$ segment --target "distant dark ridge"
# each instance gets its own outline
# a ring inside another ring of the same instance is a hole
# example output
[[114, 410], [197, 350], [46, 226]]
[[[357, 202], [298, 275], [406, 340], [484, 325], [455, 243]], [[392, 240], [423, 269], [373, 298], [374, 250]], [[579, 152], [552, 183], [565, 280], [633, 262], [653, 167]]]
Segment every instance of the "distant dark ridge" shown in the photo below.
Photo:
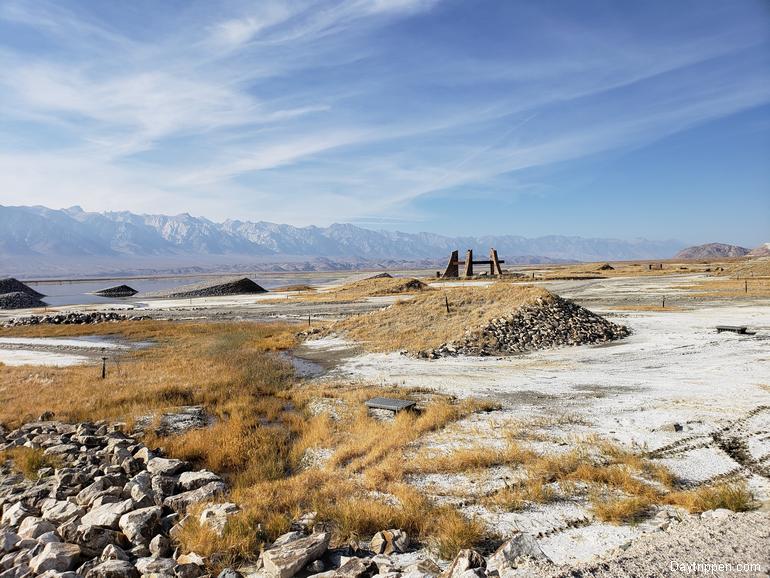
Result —
[[250, 279], [246, 277], [184, 286], [165, 292], [144, 295], [147, 297], [181, 298], [227, 296], [232, 295], [257, 294], [267, 292], [265, 289]]
[[123, 284], [123, 285], [116, 286], [99, 290], [94, 292], [95, 295], [106, 297], [127, 297], [132, 296], [138, 293], [138, 291], [127, 285]]
[[27, 293], [19, 291], [15, 292], [0, 294], [0, 309], [4, 310], [15, 309], [22, 309], [42, 307], [46, 306], [46, 304], [38, 298]]
[[24, 293], [33, 297], [39, 298], [44, 296], [44, 295], [36, 291], [27, 285], [10, 276], [5, 278], [0, 278], [0, 294], [20, 292]]

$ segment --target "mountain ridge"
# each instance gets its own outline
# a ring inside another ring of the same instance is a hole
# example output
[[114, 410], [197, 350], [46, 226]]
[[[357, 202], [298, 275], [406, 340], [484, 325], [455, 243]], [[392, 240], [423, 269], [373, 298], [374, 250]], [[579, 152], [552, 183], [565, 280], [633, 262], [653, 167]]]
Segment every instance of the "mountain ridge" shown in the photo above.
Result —
[[348, 268], [353, 263], [375, 265], [380, 262], [400, 263], [421, 262], [442, 263], [455, 248], [463, 252], [470, 247], [478, 255], [486, 255], [492, 246], [510, 263], [536, 263], [667, 258], [684, 245], [677, 241], [624, 240], [553, 235], [531, 238], [515, 235], [447, 236], [424, 232], [416, 233], [367, 229], [344, 223], [335, 223], [327, 227], [309, 226], [303, 227], [259, 221], [229, 219], [220, 223], [185, 213], [177, 215], [138, 214], [127, 211], [88, 212], [77, 206], [61, 209], [52, 209], [41, 206], [0, 206], [0, 269], [45, 274], [47, 266], [61, 274], [67, 270], [68, 264], [78, 264], [78, 270], [87, 269], [88, 262], [101, 263], [99, 271], [113, 270], [102, 264], [112, 262], [121, 270], [150, 269], [161, 271], [175, 267], [174, 261], [190, 266], [197, 261], [211, 267], [235, 263], [295, 262], [303, 259]]
[[676, 259], [698, 259], [721, 258], [743, 257], [750, 253], [750, 249], [736, 245], [721, 243], [709, 243], [705, 244], [688, 247], [678, 252], [674, 257]]

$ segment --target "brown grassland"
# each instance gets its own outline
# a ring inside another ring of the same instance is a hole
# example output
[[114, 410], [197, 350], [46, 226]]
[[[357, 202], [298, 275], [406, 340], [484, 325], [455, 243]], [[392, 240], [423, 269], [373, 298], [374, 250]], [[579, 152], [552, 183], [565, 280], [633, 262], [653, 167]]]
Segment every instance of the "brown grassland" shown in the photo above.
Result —
[[346, 334], [363, 345], [367, 349], [374, 351], [386, 351], [407, 350], [413, 352], [436, 347], [459, 338], [468, 330], [479, 329], [494, 319], [510, 313], [539, 299], [550, 300], [553, 296], [544, 289], [532, 286], [515, 285], [507, 282], [498, 282], [487, 286], [465, 287], [451, 287], [419, 294], [409, 299], [399, 301], [390, 307], [362, 315], [350, 317], [335, 324], [332, 329]]
[[[145, 436], [145, 444], [162, 447], [170, 454], [225, 475], [232, 489], [228, 499], [239, 503], [244, 510], [230, 521], [222, 538], [197, 524], [193, 515], [179, 538], [183, 549], [205, 555], [223, 551], [212, 571], [237, 559], [252, 559], [263, 545], [289, 529], [291, 520], [305, 511], [317, 511], [321, 520], [331, 524], [337, 543], [368, 536], [381, 529], [400, 527], [448, 559], [460, 549], [494, 538], [480, 521], [464, 517], [451, 506], [438, 504], [409, 484], [409, 476], [423, 472], [464, 472], [501, 464], [517, 467], [525, 473], [523, 480], [484, 499], [489, 508], [520, 509], [531, 503], [565, 499], [588, 491], [596, 516], [615, 523], [636, 520], [653, 504], [672, 503], [697, 511], [724, 505], [738, 510], [749, 507], [751, 496], [742, 485], [727, 484], [694, 490], [681, 490], [665, 469], [644, 458], [596, 439], [585, 439], [572, 450], [561, 455], [539, 454], [526, 446], [528, 426], [515, 429], [503, 450], [472, 448], [438, 456], [415, 450], [420, 439], [476, 412], [495, 410], [493, 403], [420, 393], [421, 412], [401, 412], [392, 422], [371, 418], [362, 402], [373, 395], [409, 396], [399, 388], [375, 388], [364, 384], [303, 382], [296, 379], [291, 365], [275, 352], [293, 347], [295, 328], [285, 324], [209, 323], [138, 321], [90, 326], [40, 326], [0, 330], [0, 335], [58, 335], [111, 334], [134, 340], [152, 340], [156, 346], [126, 354], [103, 381], [96, 365], [58, 368], [0, 366], [0, 422], [11, 428], [49, 410], [65, 421], [107, 419], [131, 421], [140, 415], [198, 403], [217, 419], [213, 426], [172, 437]], [[486, 316], [498, 315], [513, 303], [523, 303], [548, 294], [535, 288], [499, 284], [479, 293], [446, 291], [456, 311], [465, 306], [480, 307]], [[434, 322], [446, 333], [463, 326], [460, 314], [440, 323], [441, 310], [446, 317], [442, 292], [430, 292], [415, 298], [424, 313], [422, 327]], [[29, 476], [49, 462], [37, 451], [16, 450], [5, 455]], [[309, 450], [326, 450], [331, 458], [312, 467], [304, 466]], [[319, 400], [336, 407], [336, 415], [314, 409]], [[403, 319], [395, 317], [390, 328], [405, 328]], [[367, 325], [386, 321], [365, 315]]]
[[[297, 301], [310, 302], [351, 302], [363, 300], [370, 297], [375, 297], [414, 294], [426, 291], [434, 291], [427, 284], [415, 278], [401, 277], [380, 277], [350, 282], [346, 284], [319, 291], [310, 287], [298, 289], [296, 295], [290, 295], [289, 298]], [[284, 301], [278, 298], [270, 301]]]

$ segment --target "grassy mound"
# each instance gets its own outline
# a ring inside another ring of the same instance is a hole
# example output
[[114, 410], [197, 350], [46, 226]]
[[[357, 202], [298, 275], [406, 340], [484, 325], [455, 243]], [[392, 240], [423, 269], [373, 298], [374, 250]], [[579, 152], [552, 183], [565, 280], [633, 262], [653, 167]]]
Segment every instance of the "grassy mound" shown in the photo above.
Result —
[[334, 329], [342, 332], [374, 351], [391, 351], [404, 350], [415, 354], [428, 352], [429, 356], [465, 354], [473, 355], [507, 354], [549, 347], [606, 341], [627, 335], [627, 329], [611, 323], [587, 310], [537, 287], [500, 283], [485, 287], [458, 287], [424, 293], [379, 311], [346, 319], [335, 324]]

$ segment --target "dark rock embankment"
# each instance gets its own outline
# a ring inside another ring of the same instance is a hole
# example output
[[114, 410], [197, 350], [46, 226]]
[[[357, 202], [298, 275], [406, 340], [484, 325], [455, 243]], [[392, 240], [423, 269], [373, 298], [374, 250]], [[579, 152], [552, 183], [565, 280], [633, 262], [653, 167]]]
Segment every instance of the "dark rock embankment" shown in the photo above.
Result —
[[247, 277], [245, 277], [184, 286], [169, 291], [144, 295], [145, 297], [164, 298], [180, 298], [211, 297], [241, 295], [266, 293], [268, 291]]
[[44, 324], [67, 325], [97, 324], [101, 323], [131, 320], [145, 320], [150, 318], [146, 316], [128, 315], [112, 312], [71, 312], [69, 313], [60, 313], [44, 315], [34, 315], [12, 318], [5, 322], [2, 326], [9, 327], [35, 325]]
[[45, 307], [46, 303], [36, 297], [23, 292], [12, 292], [8, 293], [0, 294], [0, 309], [4, 310], [19, 309], [25, 309], [41, 307]]
[[628, 336], [631, 332], [624, 326], [613, 323], [598, 315], [568, 300], [555, 296], [551, 299], [538, 298], [533, 304], [524, 306], [508, 315], [493, 320], [483, 328], [467, 332], [463, 339], [442, 345], [432, 350], [422, 352], [419, 356], [433, 358], [447, 356], [465, 355], [472, 356], [507, 355], [542, 349], [589, 344], [605, 343]]
[[129, 297], [137, 294], [138, 291], [127, 285], [124, 284], [116, 286], [107, 288], [99, 290], [94, 292], [94, 295], [105, 297]]

